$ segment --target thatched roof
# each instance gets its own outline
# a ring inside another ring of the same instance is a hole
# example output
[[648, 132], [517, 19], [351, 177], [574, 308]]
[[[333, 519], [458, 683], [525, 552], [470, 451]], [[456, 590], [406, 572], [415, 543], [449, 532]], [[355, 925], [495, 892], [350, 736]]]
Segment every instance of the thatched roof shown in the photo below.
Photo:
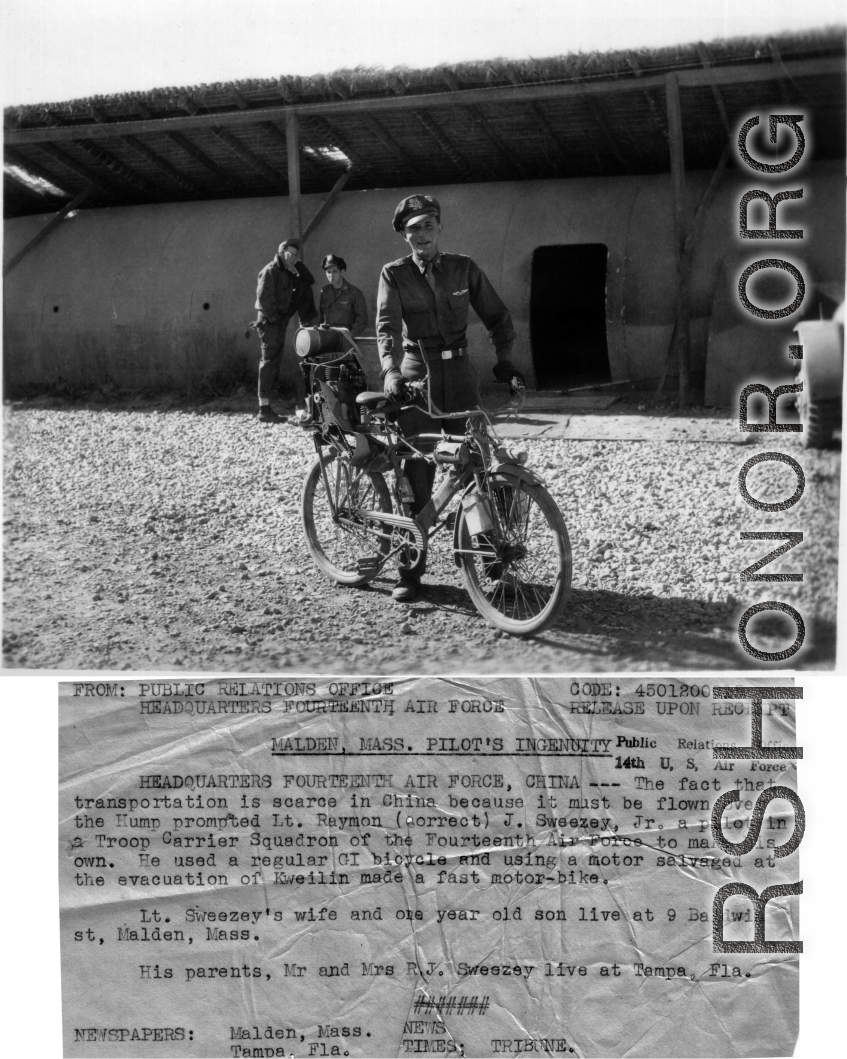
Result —
[[669, 168], [665, 75], [678, 75], [687, 168], [713, 168], [736, 124], [751, 108], [808, 113], [807, 128], [814, 124], [815, 157], [843, 157], [845, 120], [844, 29], [835, 28], [769, 38], [743, 38], [660, 49], [578, 54], [523, 61], [494, 60], [423, 69], [352, 69], [311, 77], [285, 77], [174, 87], [6, 109], [6, 216], [52, 210], [89, 186], [88, 206], [288, 193], [285, 115], [295, 111], [299, 124], [302, 192], [326, 191], [351, 164], [350, 188], [443, 184], [455, 182], [660, 172]]

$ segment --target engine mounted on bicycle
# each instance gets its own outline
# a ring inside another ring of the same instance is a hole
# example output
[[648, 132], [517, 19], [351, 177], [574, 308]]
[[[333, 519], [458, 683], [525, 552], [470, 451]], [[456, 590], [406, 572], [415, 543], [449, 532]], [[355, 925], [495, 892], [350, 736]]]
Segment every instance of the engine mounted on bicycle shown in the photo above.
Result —
[[364, 421], [355, 397], [367, 390], [367, 379], [354, 341], [345, 328], [299, 328], [295, 336], [295, 350], [302, 359], [300, 367], [306, 383], [307, 395], [306, 402], [307, 416], [302, 425], [316, 433], [316, 444], [325, 443], [338, 449], [351, 458], [354, 466], [370, 469], [386, 469], [390, 464], [384, 454], [384, 445], [372, 433], [371, 427]]

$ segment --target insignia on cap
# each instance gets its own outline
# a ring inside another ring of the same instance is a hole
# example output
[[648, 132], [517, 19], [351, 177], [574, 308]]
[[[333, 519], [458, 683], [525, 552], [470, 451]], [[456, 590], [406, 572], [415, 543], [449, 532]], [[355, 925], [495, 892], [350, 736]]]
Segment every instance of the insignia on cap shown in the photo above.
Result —
[[[422, 208], [423, 204], [419, 198], [415, 197], [408, 199], [407, 208], [415, 210]], [[429, 198], [428, 201], [432, 201]]]

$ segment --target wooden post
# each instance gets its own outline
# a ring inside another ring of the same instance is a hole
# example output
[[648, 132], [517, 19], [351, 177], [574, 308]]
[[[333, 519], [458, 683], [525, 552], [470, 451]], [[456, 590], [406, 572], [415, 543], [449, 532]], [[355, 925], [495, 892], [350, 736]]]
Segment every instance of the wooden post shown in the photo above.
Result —
[[301, 215], [299, 150], [298, 120], [296, 113], [292, 110], [285, 113], [285, 128], [287, 147], [288, 186], [289, 202], [289, 229], [288, 238], [301, 239], [302, 224]]
[[667, 114], [668, 118], [674, 226], [674, 243], [677, 279], [677, 307], [675, 340], [679, 370], [679, 407], [687, 407], [689, 400], [689, 330], [687, 286], [684, 264], [683, 249], [687, 232], [683, 139], [678, 76], [674, 73], [668, 73], [665, 78]]
[[46, 223], [21, 250], [16, 253], [3, 267], [3, 276], [8, 275], [23, 258], [46, 238], [62, 221], [66, 216], [80, 205], [89, 195], [91, 188], [87, 188], [79, 193]]
[[[728, 163], [730, 152], [730, 145], [726, 144], [709, 184], [696, 208], [693, 219], [684, 240], [681, 261], [683, 280], [686, 291], [696, 247], [696, 237], [701, 223], [716, 193]], [[679, 323], [678, 317], [675, 322], [653, 404], [657, 405], [660, 401], [672, 355], [675, 349]]]

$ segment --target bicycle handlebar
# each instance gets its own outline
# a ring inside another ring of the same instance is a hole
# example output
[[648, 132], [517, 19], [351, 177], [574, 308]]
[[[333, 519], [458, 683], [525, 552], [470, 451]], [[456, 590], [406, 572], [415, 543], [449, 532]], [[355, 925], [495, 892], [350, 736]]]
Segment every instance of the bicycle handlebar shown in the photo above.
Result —
[[[525, 387], [516, 377], [509, 383], [511, 397], [517, 398], [517, 403], [504, 405], [487, 413], [480, 407], [471, 409], [447, 412], [443, 412], [436, 406], [432, 400], [429, 384], [429, 372], [428, 367], [426, 379], [407, 382], [406, 387], [417, 395], [426, 397], [427, 411], [431, 418], [440, 419], [457, 418], [474, 415], [495, 416], [505, 412], [509, 415], [519, 415], [525, 400]], [[403, 404], [400, 408], [420, 408], [420, 404], [413, 400], [409, 403]]]

